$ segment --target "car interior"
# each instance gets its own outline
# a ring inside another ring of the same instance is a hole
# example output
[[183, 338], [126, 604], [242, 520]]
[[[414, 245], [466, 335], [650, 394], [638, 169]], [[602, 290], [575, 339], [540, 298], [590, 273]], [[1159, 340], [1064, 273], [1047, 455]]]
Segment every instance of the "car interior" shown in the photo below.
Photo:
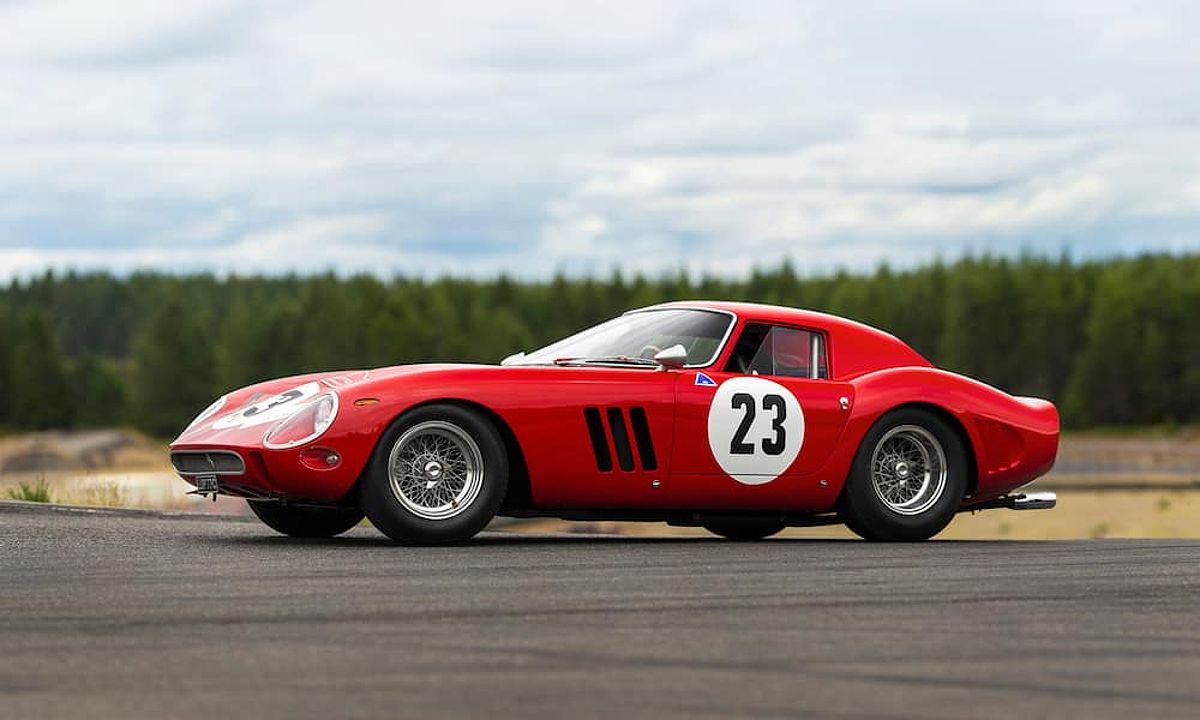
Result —
[[820, 379], [827, 377], [823, 334], [809, 330], [755, 323], [750, 323], [743, 329], [725, 371], [747, 374]]

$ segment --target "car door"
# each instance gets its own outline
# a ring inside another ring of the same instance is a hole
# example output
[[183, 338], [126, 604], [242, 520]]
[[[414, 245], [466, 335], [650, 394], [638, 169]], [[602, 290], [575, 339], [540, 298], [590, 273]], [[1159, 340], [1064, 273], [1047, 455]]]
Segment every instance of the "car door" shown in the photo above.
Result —
[[820, 330], [749, 322], [742, 327], [725, 366], [716, 370], [686, 370], [679, 373], [676, 390], [676, 428], [668, 495], [675, 507], [703, 509], [803, 510], [807, 506], [826, 506], [823, 496], [834, 483], [820, 474], [845, 426], [853, 398], [853, 386], [828, 379], [827, 335]]
[[494, 404], [504, 407], [503, 416], [516, 433], [527, 463], [534, 503], [540, 507], [571, 508], [649, 508], [663, 505], [672, 441], [675, 412], [675, 387], [673, 375], [647, 368], [591, 367], [513, 369], [528, 379], [506, 386], [507, 393]]

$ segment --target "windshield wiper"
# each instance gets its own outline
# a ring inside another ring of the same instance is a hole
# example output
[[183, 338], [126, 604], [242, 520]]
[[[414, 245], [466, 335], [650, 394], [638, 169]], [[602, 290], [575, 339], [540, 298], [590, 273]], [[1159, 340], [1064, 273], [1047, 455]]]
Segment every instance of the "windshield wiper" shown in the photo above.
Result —
[[660, 364], [652, 359], [622, 355], [587, 357], [571, 357], [557, 358], [552, 362], [556, 365], [593, 364], [608, 364], [656, 367]]

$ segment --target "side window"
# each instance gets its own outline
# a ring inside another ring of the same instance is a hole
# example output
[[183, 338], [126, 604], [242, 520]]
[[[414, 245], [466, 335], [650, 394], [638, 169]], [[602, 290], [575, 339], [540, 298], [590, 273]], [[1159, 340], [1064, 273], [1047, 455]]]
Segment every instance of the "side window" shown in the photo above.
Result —
[[824, 335], [818, 332], [779, 326], [751, 323], [746, 325], [735, 347], [726, 371], [751, 374], [823, 379], [828, 377]]

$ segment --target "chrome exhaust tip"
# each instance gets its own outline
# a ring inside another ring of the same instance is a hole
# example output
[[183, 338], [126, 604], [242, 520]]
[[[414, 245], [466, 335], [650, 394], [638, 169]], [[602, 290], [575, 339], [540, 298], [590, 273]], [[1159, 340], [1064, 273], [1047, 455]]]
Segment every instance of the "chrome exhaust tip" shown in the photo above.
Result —
[[1008, 500], [1010, 501], [1009, 507], [1014, 510], [1036, 510], [1051, 509], [1056, 506], [1056, 494], [1053, 492], [1034, 492], [1011, 496]]
[[1056, 494], [1052, 492], [1029, 492], [1003, 496], [976, 505], [965, 507], [963, 511], [972, 512], [989, 509], [1038, 510], [1053, 509], [1056, 505]]

